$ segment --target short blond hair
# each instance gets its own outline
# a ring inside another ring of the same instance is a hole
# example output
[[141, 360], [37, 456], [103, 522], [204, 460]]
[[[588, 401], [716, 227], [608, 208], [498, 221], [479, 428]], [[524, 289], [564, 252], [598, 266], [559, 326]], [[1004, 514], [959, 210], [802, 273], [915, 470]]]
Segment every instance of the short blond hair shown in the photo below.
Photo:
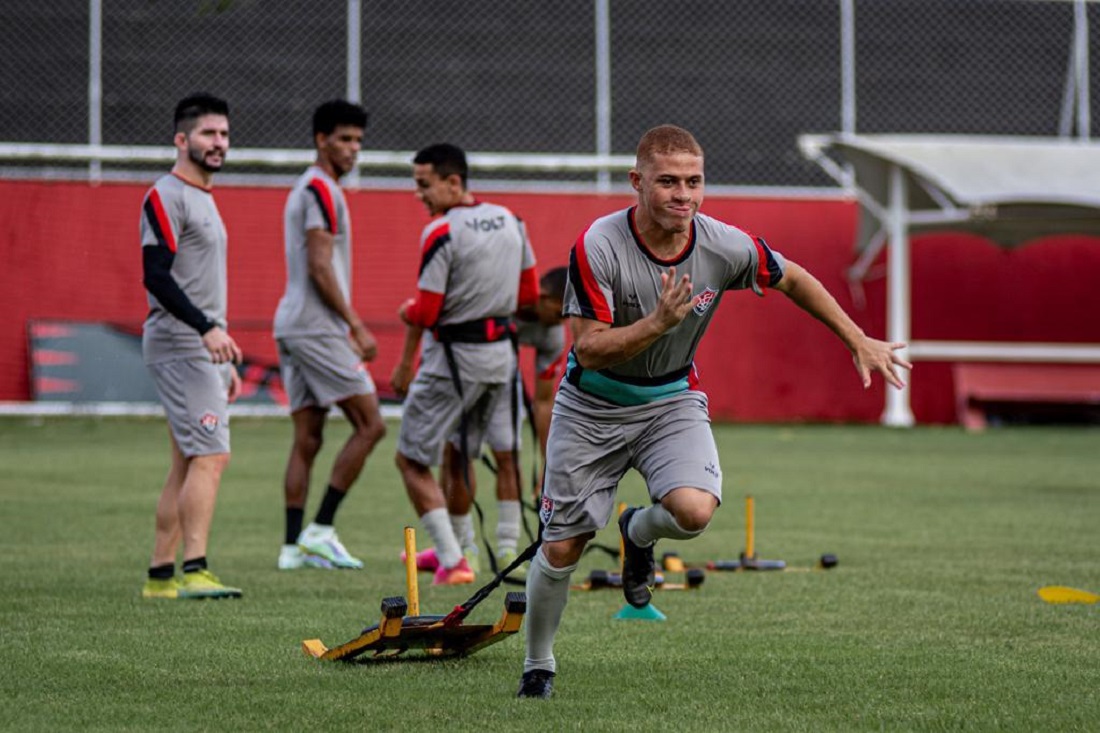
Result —
[[680, 127], [669, 124], [665, 124], [653, 128], [644, 133], [639, 142], [636, 153], [636, 164], [638, 168], [658, 154], [687, 153], [703, 157], [703, 149], [691, 133]]

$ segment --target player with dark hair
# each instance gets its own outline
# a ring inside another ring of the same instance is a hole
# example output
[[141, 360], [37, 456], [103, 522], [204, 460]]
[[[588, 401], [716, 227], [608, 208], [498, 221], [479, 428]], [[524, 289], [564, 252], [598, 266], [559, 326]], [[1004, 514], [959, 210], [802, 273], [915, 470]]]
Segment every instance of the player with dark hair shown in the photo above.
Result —
[[[440, 463], [444, 443], [457, 427], [460, 431], [460, 468], [466, 471], [469, 456], [478, 456], [487, 421], [515, 371], [513, 312], [536, 305], [538, 293], [534, 256], [518, 218], [505, 207], [476, 200], [467, 189], [467, 165], [464, 151], [453, 145], [437, 143], [416, 153], [413, 169], [417, 196], [435, 219], [424, 228], [417, 296], [401, 305], [398, 316], [407, 324], [405, 346], [391, 379], [397, 394], [406, 394], [396, 460], [411, 501], [433, 543], [438, 565], [433, 584], [467, 584], [475, 578], [450, 522], [444, 494], [430, 469]], [[413, 379], [413, 364], [423, 335], [424, 342], [422, 363]]]
[[[148, 293], [149, 313], [143, 327], [143, 355], [165, 410], [170, 430], [171, 466], [157, 505], [154, 549], [142, 597], [167, 599], [241, 597], [242, 591], [222, 584], [207, 568], [207, 545], [221, 476], [230, 459], [228, 404], [240, 393], [240, 379], [233, 364], [241, 361], [241, 351], [227, 330], [227, 235], [210, 187], [214, 174], [221, 169], [229, 146], [228, 103], [204, 93], [181, 99], [174, 112], [176, 161], [170, 174], [159, 178], [144, 198], [140, 223], [144, 285]], [[182, 582], [175, 575], [176, 553], [183, 544]]]
[[[368, 115], [362, 107], [341, 99], [320, 104], [313, 117], [313, 136], [317, 159], [295, 183], [286, 201], [284, 225], [287, 284], [274, 318], [274, 334], [278, 344], [281, 375], [289, 399], [294, 435], [284, 479], [285, 534], [277, 565], [280, 569], [317, 568], [362, 568], [363, 563], [348, 552], [333, 529], [335, 514], [375, 445], [385, 433], [374, 383], [363, 362], [373, 360], [377, 354], [377, 341], [351, 306], [352, 241], [349, 209], [338, 179], [353, 170], [362, 142]], [[353, 431], [336, 457], [323, 500], [312, 522], [303, 530], [302, 525], [313, 465], [322, 444], [326, 416], [333, 405], [341, 408]]]
[[[516, 318], [518, 346], [531, 348], [535, 355], [534, 394], [530, 404], [532, 420], [539, 445], [540, 465], [545, 465], [545, 447], [550, 421], [554, 395], [565, 364], [565, 332], [562, 303], [568, 268], [559, 267], [548, 271], [539, 279], [539, 296], [535, 309], [518, 312]], [[497, 499], [496, 552], [497, 566], [504, 568], [517, 557], [522, 511], [517, 454], [522, 445], [521, 432], [526, 397], [522, 381], [518, 378], [513, 400], [506, 395], [499, 400], [489, 422], [485, 439], [494, 457]], [[464, 472], [456, 454], [459, 449], [459, 436], [454, 434], [446, 447], [443, 464], [443, 479], [451, 523], [469, 564], [476, 573], [479, 568], [479, 556], [470, 509], [477, 490], [474, 471]], [[433, 549], [418, 553], [417, 566], [422, 571], [434, 571], [439, 565]], [[512, 573], [512, 577], [522, 578], [525, 572], [522, 566]], [[469, 490], [465, 489], [467, 472], [471, 483]]]
[[684, 129], [666, 124], [643, 134], [629, 179], [638, 196], [636, 205], [596, 220], [578, 239], [572, 251], [564, 310], [571, 318], [574, 343], [554, 406], [540, 516], [544, 524], [543, 545], [532, 561], [527, 581], [526, 658], [518, 696], [549, 698], [556, 666], [552, 645], [567, 601], [570, 577], [589, 539], [611, 519], [618, 482], [630, 467], [644, 477], [653, 504], [626, 510], [618, 520], [624, 548], [623, 590], [627, 603], [640, 608], [649, 604], [654, 577], [654, 543], [661, 538], [688, 539], [704, 532], [721, 500], [722, 474], [708, 416], [706, 395], [700, 390], [693, 362], [694, 352], [725, 291], [750, 289], [760, 296], [774, 288], [831, 329], [850, 351], [865, 388], [876, 370], [895, 388], [904, 385], [895, 367], [911, 368], [896, 351], [905, 345], [869, 339], [818, 281], [803, 268], [770, 249], [764, 240], [698, 212], [704, 194], [703, 151], [693, 136]]

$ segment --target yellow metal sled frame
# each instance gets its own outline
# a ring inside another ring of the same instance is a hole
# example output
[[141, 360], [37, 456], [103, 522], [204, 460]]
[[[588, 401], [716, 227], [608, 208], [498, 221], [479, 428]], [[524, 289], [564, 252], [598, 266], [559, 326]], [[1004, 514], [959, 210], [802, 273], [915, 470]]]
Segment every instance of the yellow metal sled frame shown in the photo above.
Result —
[[526, 595], [520, 591], [506, 594], [503, 614], [495, 624], [450, 623], [447, 616], [419, 615], [419, 606], [414, 529], [405, 528], [407, 599], [403, 597], [390, 597], [382, 599], [380, 623], [364, 630], [357, 638], [330, 649], [319, 639], [303, 640], [302, 647], [306, 655], [317, 659], [361, 662], [392, 659], [410, 650], [419, 650], [431, 657], [452, 657], [469, 655], [503, 640], [520, 629], [526, 609]]

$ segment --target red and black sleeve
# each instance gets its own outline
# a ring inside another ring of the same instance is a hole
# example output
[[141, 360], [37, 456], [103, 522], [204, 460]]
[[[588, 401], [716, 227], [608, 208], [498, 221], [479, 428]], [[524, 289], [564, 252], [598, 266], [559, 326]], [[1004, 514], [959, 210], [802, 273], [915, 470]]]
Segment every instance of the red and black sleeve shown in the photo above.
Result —
[[171, 271], [176, 252], [176, 242], [158, 194], [155, 189], [146, 200], [143, 212], [157, 239], [158, 244], [143, 246], [143, 285], [168, 312], [203, 335], [217, 324], [194, 305], [172, 276]]

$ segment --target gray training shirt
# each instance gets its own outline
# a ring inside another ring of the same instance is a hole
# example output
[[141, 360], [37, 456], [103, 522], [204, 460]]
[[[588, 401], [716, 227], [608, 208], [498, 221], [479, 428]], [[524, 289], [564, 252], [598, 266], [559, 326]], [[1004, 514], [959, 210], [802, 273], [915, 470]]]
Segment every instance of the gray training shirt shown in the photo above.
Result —
[[[142, 210], [140, 234], [142, 247], [164, 246], [174, 253], [171, 275], [192, 304], [223, 329], [227, 327], [227, 233], [210, 190], [185, 181], [173, 173], [159, 178], [146, 195]], [[144, 325], [143, 350], [145, 363], [152, 364], [172, 359], [195, 357], [210, 358], [197, 330], [170, 314], [151, 294], [147, 294], [150, 311]]]
[[690, 276], [694, 296], [704, 296], [687, 318], [635, 357], [606, 369], [595, 371], [583, 369], [570, 352], [565, 379], [575, 387], [619, 406], [646, 404], [685, 391], [695, 384], [693, 358], [697, 347], [725, 291], [750, 288], [759, 295], [782, 280], [785, 263], [780, 254], [771, 251], [763, 240], [708, 216], [698, 213], [693, 220], [689, 242], [683, 251], [670, 260], [661, 260], [645, 246], [634, 225], [634, 207], [598, 219], [582, 234], [572, 250], [563, 313], [622, 327], [635, 322], [655, 310], [661, 289], [661, 275], [675, 265], [677, 281], [684, 275]]
[[[422, 236], [422, 255], [418, 285], [419, 290], [445, 294], [437, 325], [450, 325], [494, 317], [510, 317], [516, 309], [521, 272], [535, 266], [535, 257], [526, 237], [524, 227], [509, 209], [499, 205], [477, 202], [473, 204], [454, 207], [426, 227]], [[453, 348], [459, 372], [464, 380], [488, 383], [503, 383], [510, 380], [515, 363], [512, 345], [508, 338], [494, 343], [455, 343]], [[425, 331], [420, 372], [428, 375], [451, 378], [443, 348], [429, 333]]]
[[276, 338], [319, 335], [347, 336], [348, 327], [341, 317], [324, 303], [310, 278], [308, 268], [307, 232], [312, 229], [322, 229], [331, 234], [334, 240], [332, 266], [345, 301], [351, 303], [351, 228], [348, 207], [343, 193], [337, 182], [316, 166], [311, 166], [297, 181], [288, 196], [284, 212], [284, 233], [287, 274], [286, 288], [277, 308], [274, 320], [274, 334]]

